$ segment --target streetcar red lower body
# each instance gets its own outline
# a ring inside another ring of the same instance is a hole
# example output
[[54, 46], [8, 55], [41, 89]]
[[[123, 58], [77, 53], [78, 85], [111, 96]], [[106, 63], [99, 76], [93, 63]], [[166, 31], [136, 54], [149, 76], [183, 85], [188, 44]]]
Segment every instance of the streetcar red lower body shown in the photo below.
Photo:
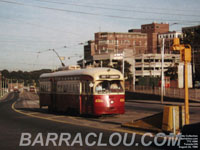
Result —
[[125, 97], [124, 94], [116, 95], [86, 95], [60, 94], [40, 93], [40, 107], [44, 106], [48, 106], [49, 110], [61, 112], [65, 112], [69, 110], [75, 111], [81, 114], [88, 114], [97, 116], [107, 114], [122, 114], [125, 112], [124, 105], [125, 101]]

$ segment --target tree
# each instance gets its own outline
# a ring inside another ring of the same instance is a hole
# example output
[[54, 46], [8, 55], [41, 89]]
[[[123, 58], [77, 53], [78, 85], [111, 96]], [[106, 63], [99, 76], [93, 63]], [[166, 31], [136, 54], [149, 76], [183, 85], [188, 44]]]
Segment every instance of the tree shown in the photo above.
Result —
[[[193, 58], [192, 59], [194, 58], [195, 70], [195, 76], [194, 74], [193, 79], [198, 80], [200, 81], [200, 58], [199, 60], [200, 54], [200, 26], [198, 26], [196, 27], [183, 30], [183, 43], [186, 44], [190, 44], [192, 48], [192, 51], [193, 55], [192, 53]], [[193, 64], [193, 61], [192, 62]]]
[[177, 80], [178, 79], [178, 75], [177, 70], [178, 70], [177, 66], [175, 67], [169, 67], [168, 70], [164, 72], [165, 76], [170, 77], [170, 80]]
[[17, 82], [21, 83], [24, 82], [24, 85], [27, 86], [29, 84], [30, 85], [34, 83], [35, 81], [37, 85], [39, 83], [38, 79], [39, 81], [39, 76], [44, 73], [48, 73], [52, 71], [49, 69], [41, 69], [43, 70], [38, 70], [29, 72], [25, 71], [25, 72], [18, 70], [20, 71], [14, 71], [10, 72], [7, 70], [2, 70], [1, 72], [4, 77], [8, 79], [12, 79], [13, 84], [14, 83]]

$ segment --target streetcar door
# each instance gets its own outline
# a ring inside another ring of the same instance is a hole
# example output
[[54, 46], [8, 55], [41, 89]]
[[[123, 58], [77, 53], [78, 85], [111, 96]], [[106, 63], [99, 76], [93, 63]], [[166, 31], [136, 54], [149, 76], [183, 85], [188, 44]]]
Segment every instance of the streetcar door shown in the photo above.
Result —
[[93, 88], [91, 82], [87, 80], [88, 81], [83, 81], [82, 84], [82, 109], [83, 113], [90, 114], [92, 114], [93, 110], [93, 98], [92, 93], [93, 89], [92, 91]]
[[49, 80], [51, 81], [51, 102], [49, 108], [50, 111], [55, 111], [56, 109], [56, 81], [53, 79]]

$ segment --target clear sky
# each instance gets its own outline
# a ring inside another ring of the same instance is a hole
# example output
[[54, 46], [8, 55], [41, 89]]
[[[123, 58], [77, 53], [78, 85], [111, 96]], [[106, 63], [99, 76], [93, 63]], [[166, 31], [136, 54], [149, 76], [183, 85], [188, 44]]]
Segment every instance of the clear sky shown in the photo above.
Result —
[[82, 59], [78, 57], [73, 57], [76, 55], [83, 55], [83, 45], [79, 44], [94, 39], [94, 33], [99, 31], [116, 32], [126, 32], [132, 28], [140, 28], [141, 24], [148, 24], [154, 22], [167, 22], [171, 25], [170, 30], [181, 31], [181, 28], [187, 26], [200, 25], [200, 0], [0, 0], [0, 70], [7, 69], [11, 71], [18, 70], [28, 71], [46, 68], [54, 69], [60, 66], [60, 62], [53, 51], [45, 51], [49, 49], [54, 49], [58, 52], [60, 56], [71, 57], [71, 59], [65, 59], [64, 64], [69, 65], [76, 64], [76, 60]]

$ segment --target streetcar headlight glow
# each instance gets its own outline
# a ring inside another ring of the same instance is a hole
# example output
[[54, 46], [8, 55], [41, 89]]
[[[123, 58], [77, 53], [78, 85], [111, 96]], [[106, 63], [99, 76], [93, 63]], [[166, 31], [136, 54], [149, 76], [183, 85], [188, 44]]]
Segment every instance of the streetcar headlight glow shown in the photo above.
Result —
[[95, 101], [96, 103], [100, 103], [104, 101], [101, 99], [96, 99]]
[[122, 99], [121, 97], [120, 102], [124, 102], [125, 101], [123, 97]]

